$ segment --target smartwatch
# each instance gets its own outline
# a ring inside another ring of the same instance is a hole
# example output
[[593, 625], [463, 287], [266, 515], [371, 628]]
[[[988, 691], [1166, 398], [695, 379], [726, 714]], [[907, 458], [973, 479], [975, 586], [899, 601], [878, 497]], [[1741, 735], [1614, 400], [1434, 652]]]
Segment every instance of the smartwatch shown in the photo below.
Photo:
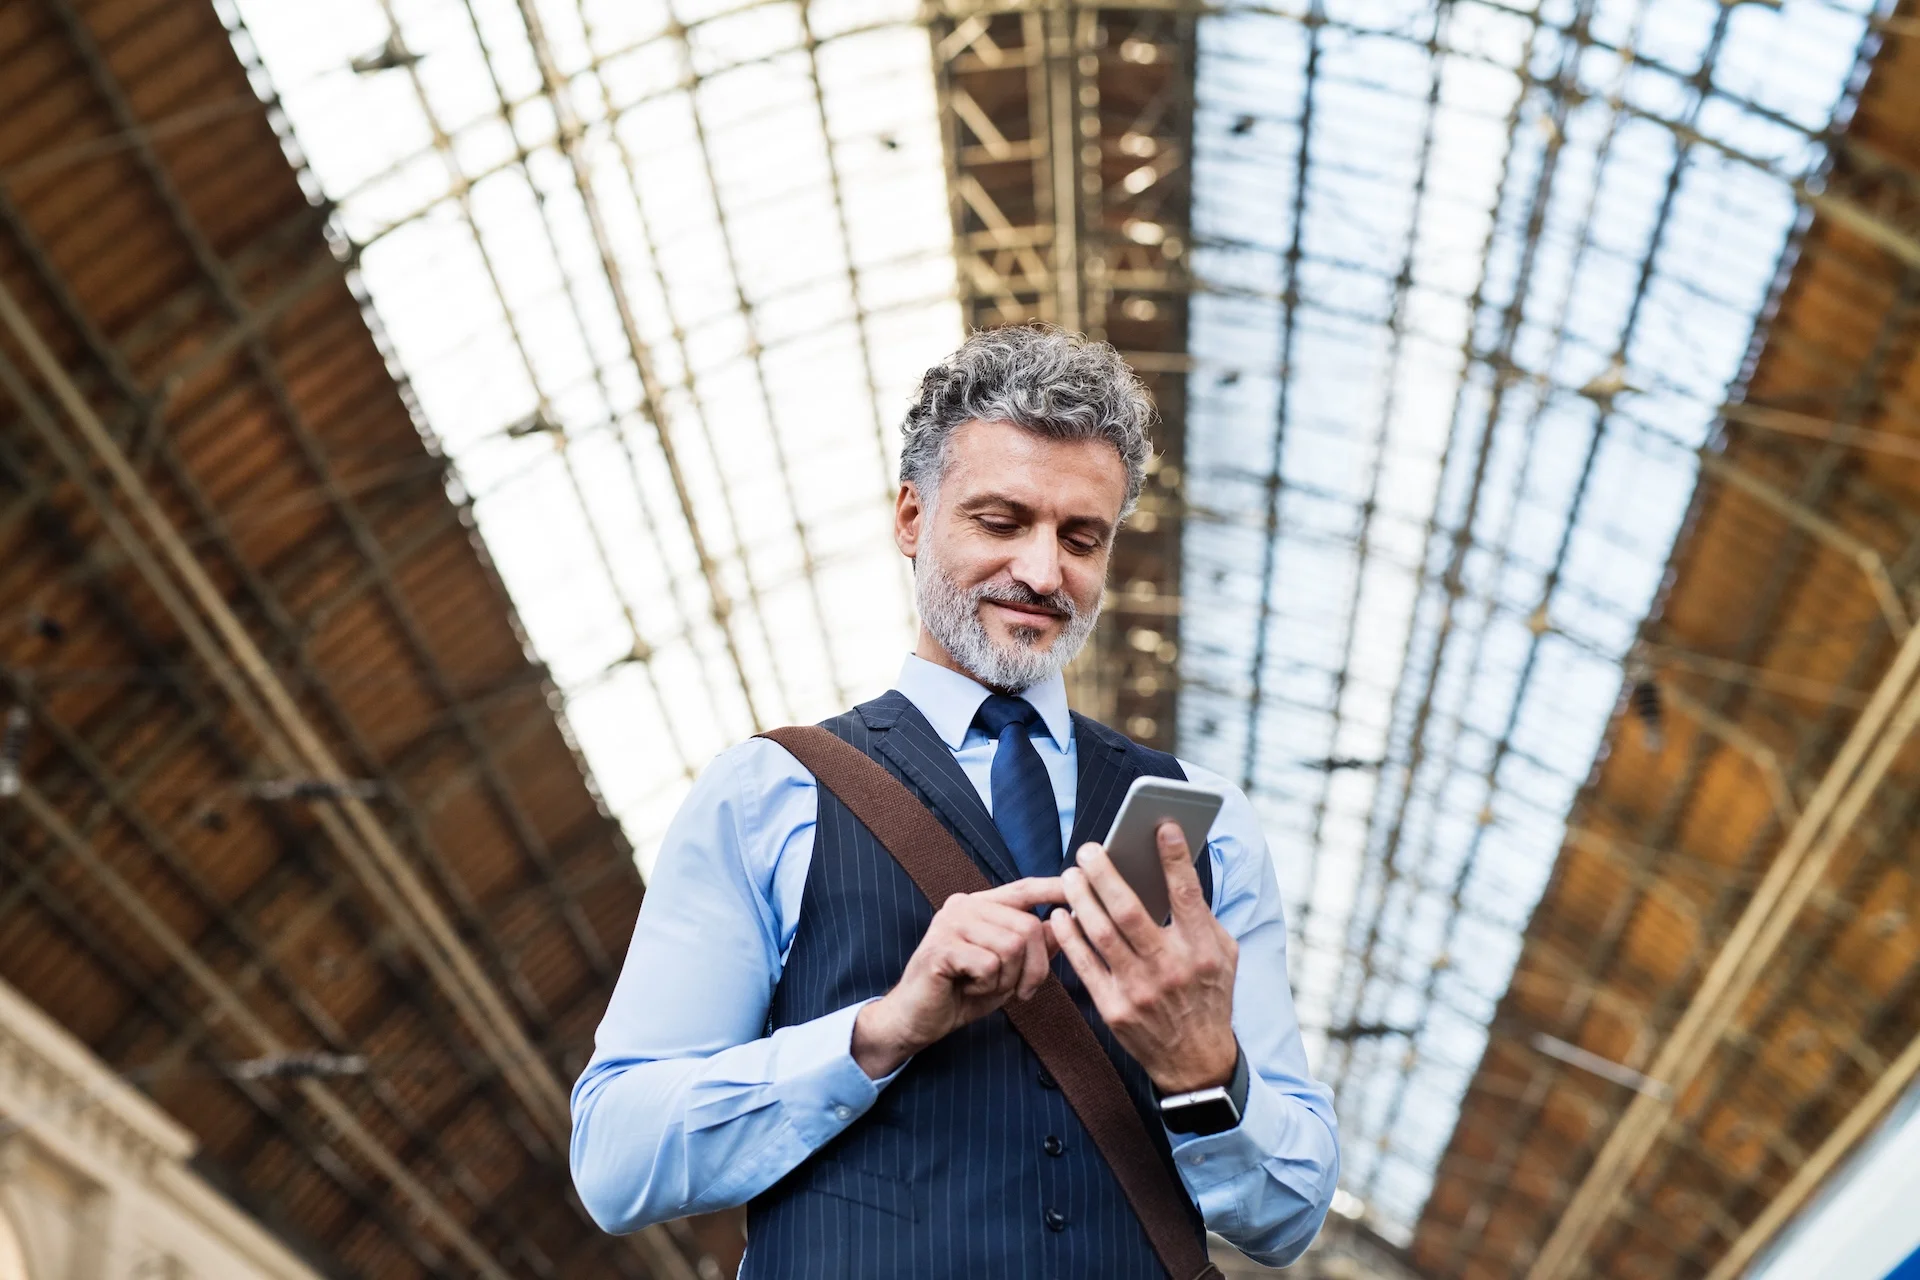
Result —
[[1163, 1124], [1170, 1133], [1188, 1135], [1213, 1135], [1228, 1131], [1238, 1126], [1245, 1111], [1249, 1088], [1249, 1068], [1243, 1052], [1237, 1046], [1236, 1061], [1229, 1084], [1168, 1096], [1161, 1096], [1156, 1091]]

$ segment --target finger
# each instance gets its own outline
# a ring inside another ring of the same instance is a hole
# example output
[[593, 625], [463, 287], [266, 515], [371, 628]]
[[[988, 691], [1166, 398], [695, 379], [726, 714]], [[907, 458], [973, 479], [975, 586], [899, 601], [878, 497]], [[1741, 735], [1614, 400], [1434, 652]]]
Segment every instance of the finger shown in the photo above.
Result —
[[1078, 865], [1094, 888], [1113, 923], [1134, 951], [1142, 955], [1152, 955], [1163, 943], [1159, 922], [1148, 915], [1135, 892], [1115, 866], [1102, 845], [1089, 844], [1082, 847], [1077, 858]]
[[996, 903], [975, 903], [982, 924], [1001, 930], [1018, 938], [1021, 951], [1017, 958], [1003, 951], [1010, 973], [1018, 972], [1017, 993], [1021, 999], [1030, 998], [1051, 973], [1050, 960], [1056, 945], [1052, 934], [1032, 912]]
[[981, 913], [978, 918], [1006, 930], [1019, 934], [1023, 939], [1031, 937], [1043, 938], [1047, 935], [1041, 920], [1031, 911], [1018, 909], [995, 903], [981, 903], [977, 905]]
[[1029, 877], [1007, 883], [970, 896], [1024, 910], [1044, 905], [1057, 905], [1066, 902], [1059, 877]]
[[995, 951], [964, 940], [954, 940], [939, 959], [939, 971], [968, 994], [976, 995], [989, 994], [999, 989], [1001, 957]]
[[962, 936], [964, 941], [991, 951], [999, 958], [999, 988], [1010, 991], [1017, 985], [1024, 971], [1027, 952], [1027, 934], [1021, 927], [1006, 928], [992, 921], [974, 921]]
[[1032, 925], [1037, 930], [1042, 921], [1031, 911], [992, 902], [979, 902], [973, 905], [976, 913], [974, 918], [990, 922], [998, 927], [1020, 933], [1024, 936]]
[[1197, 875], [1194, 855], [1179, 824], [1170, 821], [1161, 823], [1156, 832], [1156, 846], [1167, 881], [1172, 912], [1176, 926], [1189, 927], [1212, 917]]
[[1071, 910], [1079, 931], [1091, 945], [1109, 969], [1128, 967], [1137, 960], [1136, 955], [1115, 926], [1084, 872], [1077, 867], [1066, 870], [1062, 878]]
[[1027, 935], [1025, 961], [1016, 992], [1018, 999], [1029, 1000], [1042, 987], [1051, 975], [1051, 958], [1055, 945], [1052, 932], [1035, 917], [1029, 916], [1035, 927]]
[[1093, 997], [1097, 1008], [1102, 1007], [1114, 983], [1112, 975], [1084, 934], [1075, 916], [1067, 910], [1057, 908], [1049, 917], [1047, 925], [1069, 962]]

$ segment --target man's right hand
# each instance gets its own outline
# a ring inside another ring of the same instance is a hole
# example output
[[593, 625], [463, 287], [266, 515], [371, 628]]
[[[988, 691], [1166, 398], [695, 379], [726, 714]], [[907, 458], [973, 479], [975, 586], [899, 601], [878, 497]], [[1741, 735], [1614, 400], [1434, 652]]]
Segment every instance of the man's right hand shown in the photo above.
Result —
[[851, 1046], [853, 1057], [871, 1079], [889, 1075], [914, 1054], [958, 1028], [1001, 1007], [1010, 998], [1028, 999], [1045, 981], [1059, 943], [1031, 908], [1067, 901], [1059, 877], [1021, 879], [978, 893], [953, 895], [942, 905], [912, 956], [899, 983], [883, 997], [865, 1006], [856, 1017]]

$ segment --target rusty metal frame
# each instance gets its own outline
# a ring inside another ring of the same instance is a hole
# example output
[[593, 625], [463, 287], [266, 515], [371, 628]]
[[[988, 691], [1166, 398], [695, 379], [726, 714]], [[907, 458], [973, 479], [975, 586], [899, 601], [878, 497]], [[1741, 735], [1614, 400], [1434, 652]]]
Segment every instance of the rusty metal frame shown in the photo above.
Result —
[[[1135, 514], [1118, 536], [1110, 565], [1106, 623], [1067, 675], [1077, 708], [1164, 748], [1173, 746], [1178, 685], [1172, 669], [1179, 650], [1179, 538], [1185, 421], [1186, 306], [1193, 284], [1188, 268], [1194, 17], [1188, 10], [1059, 1], [1012, 7], [946, 0], [926, 9], [949, 195], [958, 291], [966, 323], [975, 328], [1039, 320], [1109, 339], [1148, 382], [1163, 411], [1157, 459]], [[1153, 82], [1125, 94], [1133, 66], [1152, 69]]]

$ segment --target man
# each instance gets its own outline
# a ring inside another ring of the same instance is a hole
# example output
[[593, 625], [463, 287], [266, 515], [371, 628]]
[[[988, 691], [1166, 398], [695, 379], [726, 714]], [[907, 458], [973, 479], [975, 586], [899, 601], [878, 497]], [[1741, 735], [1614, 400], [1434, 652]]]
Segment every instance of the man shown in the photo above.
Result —
[[[1112, 347], [1046, 328], [1010, 328], [977, 334], [926, 376], [906, 421], [894, 538], [914, 567], [921, 629], [893, 691], [825, 725], [887, 768], [958, 837], [995, 887], [932, 907], [869, 832], [780, 745], [757, 738], [721, 754], [702, 776], [665, 837], [622, 976], [573, 1099], [572, 1169], [585, 1206], [605, 1229], [624, 1232], [685, 1214], [750, 1204], [743, 1277], [1158, 1277], [1166, 1275], [1113, 1177], [1051, 1078], [999, 1010], [1058, 974], [1098, 1036], [1205, 1224], [1262, 1262], [1291, 1262], [1314, 1236], [1332, 1196], [1339, 1162], [1329, 1093], [1309, 1078], [1286, 979], [1285, 930], [1275, 874], [1251, 804], [1224, 780], [1068, 712], [1061, 672], [1096, 624], [1113, 537], [1143, 486], [1152, 403]], [[1098, 844], [1130, 779], [1147, 773], [1219, 785], [1229, 796], [1197, 860], [1173, 823], [1158, 833], [1175, 913], [1165, 928], [1151, 922]], [[1217, 1132], [1194, 1132], [1160, 1101], [1218, 1085], [1230, 1089], [1241, 1119]]]

